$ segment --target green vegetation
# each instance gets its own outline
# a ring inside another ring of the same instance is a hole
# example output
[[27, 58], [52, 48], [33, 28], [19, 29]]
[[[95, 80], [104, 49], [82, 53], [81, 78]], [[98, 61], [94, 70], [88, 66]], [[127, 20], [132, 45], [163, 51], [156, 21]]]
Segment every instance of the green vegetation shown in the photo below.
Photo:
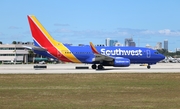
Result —
[[13, 41], [12, 44], [17, 44], [17, 42], [15, 41]]
[[115, 74], [51, 74], [53, 75], [48, 74], [40, 75], [41, 74], [29, 75], [20, 74], [18, 75], [0, 75], [0, 108], [3, 109], [53, 109], [51, 108], [60, 109], [92, 109], [90, 108], [99, 109], [180, 109], [180, 74], [120, 74]]
[[162, 54], [166, 56], [172, 56], [170, 57], [180, 58], [180, 51], [173, 52], [169, 52], [165, 49], [159, 49], [158, 52], [160, 52]]

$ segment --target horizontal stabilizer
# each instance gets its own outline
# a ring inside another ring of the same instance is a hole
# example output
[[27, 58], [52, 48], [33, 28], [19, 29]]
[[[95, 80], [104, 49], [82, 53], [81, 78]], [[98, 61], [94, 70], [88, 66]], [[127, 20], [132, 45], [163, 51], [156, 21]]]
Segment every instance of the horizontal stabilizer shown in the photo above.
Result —
[[25, 48], [33, 50], [42, 51], [47, 51], [47, 49], [41, 47], [33, 46], [22, 46]]

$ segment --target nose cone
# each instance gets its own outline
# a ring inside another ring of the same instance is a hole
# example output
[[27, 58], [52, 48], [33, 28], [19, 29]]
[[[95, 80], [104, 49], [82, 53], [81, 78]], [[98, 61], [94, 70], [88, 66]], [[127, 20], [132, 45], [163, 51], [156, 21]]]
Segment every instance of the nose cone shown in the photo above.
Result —
[[165, 56], [161, 54], [160, 56], [160, 60], [164, 60], [165, 58]]

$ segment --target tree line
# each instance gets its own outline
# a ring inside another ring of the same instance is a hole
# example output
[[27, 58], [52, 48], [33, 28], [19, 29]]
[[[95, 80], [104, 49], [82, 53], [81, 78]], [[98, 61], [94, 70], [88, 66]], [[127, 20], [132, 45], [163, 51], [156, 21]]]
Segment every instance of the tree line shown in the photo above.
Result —
[[[17, 42], [15, 41], [13, 41], [12, 44], [17, 44]], [[0, 40], [0, 44], [3, 44], [2, 40], [1, 42]]]
[[[11, 45], [12, 44], [19, 44], [19, 42], [17, 41], [12, 41]], [[2, 40], [1, 42], [0, 40], [0, 44], [3, 44]]]
[[168, 50], [164, 49], [158, 49], [157, 51], [162, 54], [166, 56], [170, 56], [176, 58], [180, 58], [180, 51], [172, 52], [168, 52]]

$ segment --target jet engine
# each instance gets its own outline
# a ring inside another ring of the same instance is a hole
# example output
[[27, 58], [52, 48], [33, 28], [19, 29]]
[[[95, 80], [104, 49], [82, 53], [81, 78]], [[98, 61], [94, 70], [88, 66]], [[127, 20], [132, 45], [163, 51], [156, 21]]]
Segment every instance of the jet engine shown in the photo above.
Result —
[[120, 57], [122, 58], [115, 58], [114, 61], [114, 67], [126, 67], [130, 66], [130, 60], [128, 58], [124, 58]]

